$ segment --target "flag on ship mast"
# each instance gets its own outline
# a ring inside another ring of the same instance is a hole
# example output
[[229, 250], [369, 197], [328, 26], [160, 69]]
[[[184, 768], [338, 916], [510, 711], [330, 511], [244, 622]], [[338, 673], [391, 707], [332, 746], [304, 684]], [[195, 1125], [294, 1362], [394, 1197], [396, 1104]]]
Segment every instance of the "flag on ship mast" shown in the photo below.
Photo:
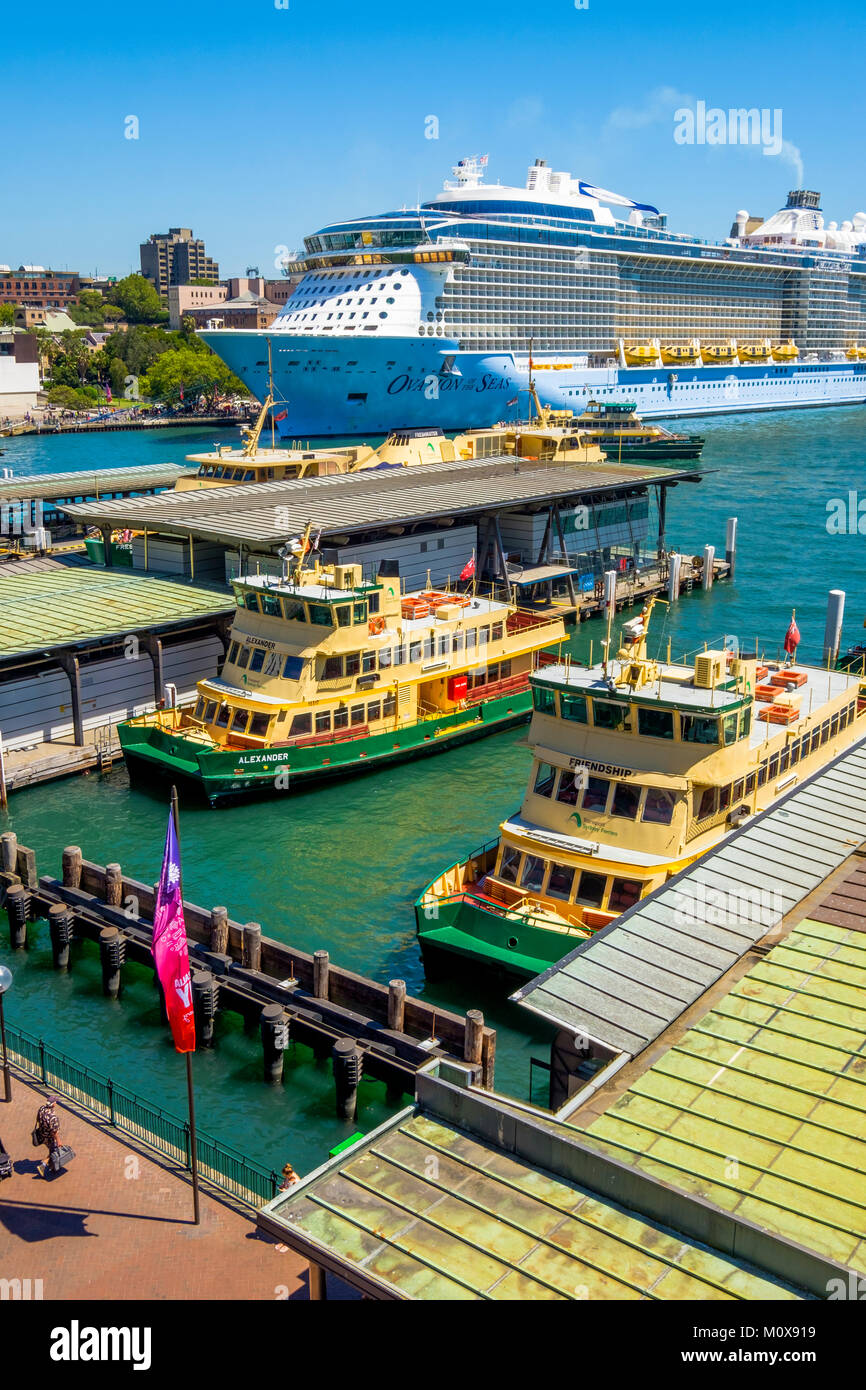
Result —
[[792, 618], [784, 640], [784, 650], [793, 657], [800, 642], [801, 638], [800, 633], [795, 620], [795, 610], [792, 610]]
[[162, 869], [158, 887], [154, 915], [152, 949], [157, 974], [164, 993], [168, 1019], [176, 1051], [181, 1053], [194, 1052], [196, 1044], [190, 968], [182, 898], [180, 852], [173, 807], [169, 814]]
[[474, 578], [476, 570], [475, 553], [474, 548], [470, 560], [466, 563], [460, 573], [459, 578], [460, 581], [468, 580]]

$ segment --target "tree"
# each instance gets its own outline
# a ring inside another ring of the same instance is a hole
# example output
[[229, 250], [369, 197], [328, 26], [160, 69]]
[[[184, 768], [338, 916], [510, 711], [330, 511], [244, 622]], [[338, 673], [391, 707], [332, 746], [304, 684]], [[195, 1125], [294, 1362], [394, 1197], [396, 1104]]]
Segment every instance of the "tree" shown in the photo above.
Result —
[[168, 312], [163, 309], [161, 300], [155, 288], [146, 278], [139, 274], [131, 274], [119, 281], [106, 292], [106, 298], [122, 310], [126, 319], [131, 323], [160, 323], [168, 320]]
[[0, 304], [0, 326], [11, 326], [14, 321], [14, 313], [16, 305], [5, 304]]
[[98, 291], [83, 289], [79, 294], [75, 303], [68, 306], [67, 311], [76, 323], [102, 328], [104, 321], [104, 301], [102, 296]]
[[239, 383], [226, 365], [212, 352], [202, 353], [184, 345], [173, 351], [161, 353], [148, 371], [146, 386], [147, 394], [166, 403], [176, 404], [180, 402], [182, 389], [185, 404], [192, 405], [198, 397], [204, 397], [205, 408], [212, 409], [217, 395], [236, 390]]
[[108, 368], [108, 375], [113, 397], [117, 398], [123, 396], [127, 383], [126, 379], [129, 373], [125, 362], [119, 356], [109, 359]]

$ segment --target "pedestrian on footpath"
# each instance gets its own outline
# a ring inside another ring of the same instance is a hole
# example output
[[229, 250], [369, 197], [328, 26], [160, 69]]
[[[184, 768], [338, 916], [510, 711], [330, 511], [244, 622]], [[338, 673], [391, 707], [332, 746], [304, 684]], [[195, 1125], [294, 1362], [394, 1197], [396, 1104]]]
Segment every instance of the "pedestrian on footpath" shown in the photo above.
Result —
[[54, 1172], [60, 1169], [59, 1154], [60, 1145], [59, 1140], [60, 1121], [56, 1111], [56, 1097], [49, 1095], [37, 1113], [33, 1137], [34, 1146], [45, 1145], [48, 1150], [48, 1157], [46, 1162], [38, 1166], [44, 1177], [48, 1169]]

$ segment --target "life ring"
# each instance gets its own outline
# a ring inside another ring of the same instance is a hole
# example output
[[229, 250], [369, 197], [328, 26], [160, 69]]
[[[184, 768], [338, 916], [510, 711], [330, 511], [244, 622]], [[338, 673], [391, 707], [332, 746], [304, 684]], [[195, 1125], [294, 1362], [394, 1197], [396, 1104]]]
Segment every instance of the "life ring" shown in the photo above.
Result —
[[385, 628], [385, 619], [382, 615], [370, 618], [368, 624], [368, 630], [371, 635], [376, 635], [382, 633]]

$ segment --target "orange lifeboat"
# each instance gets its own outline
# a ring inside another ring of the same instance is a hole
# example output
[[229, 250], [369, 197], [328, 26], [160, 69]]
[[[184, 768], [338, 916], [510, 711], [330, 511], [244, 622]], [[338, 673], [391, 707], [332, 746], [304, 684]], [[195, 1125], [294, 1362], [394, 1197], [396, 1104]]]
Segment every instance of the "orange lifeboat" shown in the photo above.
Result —
[[401, 603], [401, 614], [403, 618], [409, 620], [414, 619], [418, 619], [430, 616], [431, 611], [430, 604], [420, 597], [412, 597], [408, 598], [404, 598]]

